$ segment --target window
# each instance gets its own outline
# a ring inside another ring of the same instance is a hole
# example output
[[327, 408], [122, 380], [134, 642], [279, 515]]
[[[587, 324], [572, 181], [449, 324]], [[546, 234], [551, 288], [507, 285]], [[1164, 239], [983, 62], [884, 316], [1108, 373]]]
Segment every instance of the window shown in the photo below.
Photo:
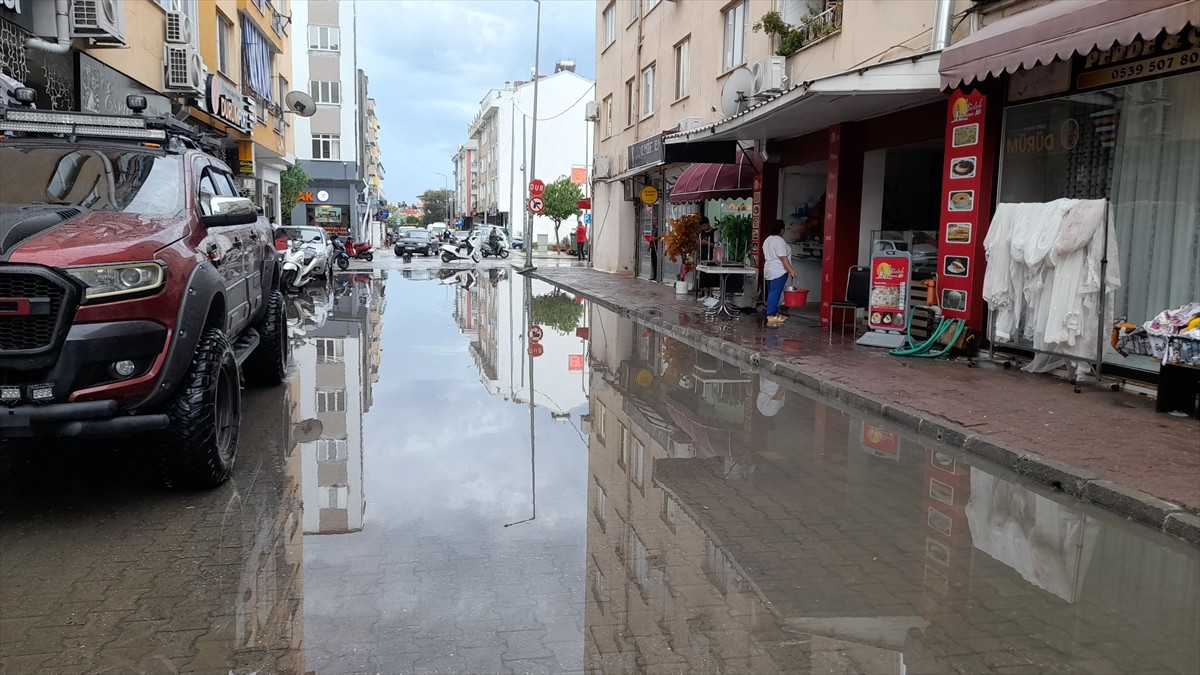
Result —
[[594, 513], [598, 521], [602, 526], [606, 523], [607, 515], [607, 495], [605, 490], [596, 482], [596, 501], [594, 509]]
[[647, 14], [655, 8], [662, 0], [644, 0], [645, 6], [645, 13]]
[[627, 113], [626, 116], [626, 126], [632, 126], [636, 120], [636, 99], [635, 95], [636, 91], [635, 79], [631, 79], [626, 82], [625, 88], [626, 92]]
[[219, 12], [217, 14], [217, 54], [218, 68], [219, 72], [226, 74], [230, 74], [230, 47], [232, 40], [232, 23]]
[[689, 64], [690, 38], [676, 45], [674, 52], [675, 63], [674, 80], [674, 100], [677, 101], [687, 96], [689, 92], [689, 75], [690, 69]]
[[319, 486], [318, 509], [346, 509], [348, 505], [349, 487], [344, 485], [335, 485], [331, 486]]
[[199, 181], [199, 198], [202, 215], [211, 215], [212, 211], [211, 205], [211, 201], [213, 197], [217, 196], [217, 190], [210, 174], [206, 171], [201, 177]]
[[312, 155], [314, 159], [336, 160], [340, 159], [340, 136], [336, 134], [314, 134], [312, 140]]
[[644, 445], [639, 441], [634, 439], [634, 451], [632, 471], [631, 477], [634, 483], [640, 488], [644, 486], [645, 450]]
[[631, 23], [637, 20], [640, 15], [641, 0], [627, 0], [629, 8], [628, 21]]
[[605, 440], [605, 433], [607, 410], [605, 406], [601, 403], [597, 402], [597, 407], [595, 419], [595, 432], [598, 439], [603, 444]]
[[314, 80], [310, 82], [310, 94], [316, 103], [321, 104], [340, 104], [340, 82], [336, 81], [322, 81]]
[[605, 48], [615, 42], [616, 36], [616, 13], [615, 4], [611, 4], [603, 11], [603, 22], [605, 34], [604, 41]]
[[332, 51], [339, 51], [340, 47], [340, 35], [339, 28], [335, 26], [309, 26], [309, 44], [311, 50]]
[[319, 463], [347, 461], [348, 457], [348, 440], [343, 438], [341, 439], [319, 439], [316, 443], [316, 458]]
[[317, 409], [318, 413], [340, 413], [346, 411], [345, 393], [344, 389], [317, 390]]
[[731, 7], [724, 12], [724, 42], [722, 66], [723, 71], [728, 71], [746, 63], [745, 37], [747, 17], [747, 3], [743, 1]]
[[626, 427], [622, 426], [621, 431], [621, 438], [618, 457], [618, 466], [624, 469], [628, 466], [630, 438], [630, 432]]
[[316, 341], [318, 363], [342, 363], [344, 360], [344, 340], [335, 338], [324, 338]]
[[611, 94], [602, 100], [601, 107], [601, 111], [600, 127], [602, 138], [607, 138], [611, 136], [613, 132], [612, 127], [613, 103]]
[[656, 66], [653, 64], [642, 70], [641, 109], [641, 116], [644, 118], [654, 113], [655, 95], [655, 76]]

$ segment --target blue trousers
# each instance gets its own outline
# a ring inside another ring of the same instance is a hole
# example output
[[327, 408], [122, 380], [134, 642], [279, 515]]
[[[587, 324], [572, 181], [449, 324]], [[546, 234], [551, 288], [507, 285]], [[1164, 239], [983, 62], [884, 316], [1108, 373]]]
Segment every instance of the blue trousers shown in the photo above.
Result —
[[778, 312], [779, 303], [788, 278], [787, 273], [774, 279], [767, 280], [767, 316], [775, 316]]

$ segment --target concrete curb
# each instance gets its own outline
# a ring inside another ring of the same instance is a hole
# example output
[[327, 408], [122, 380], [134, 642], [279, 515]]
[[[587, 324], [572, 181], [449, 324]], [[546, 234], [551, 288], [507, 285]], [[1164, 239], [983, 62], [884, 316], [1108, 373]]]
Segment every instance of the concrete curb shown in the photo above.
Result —
[[1162, 500], [1142, 491], [1122, 486], [1061, 462], [1023, 449], [1011, 447], [948, 421], [854, 389], [840, 382], [822, 379], [799, 364], [784, 361], [722, 339], [706, 335], [695, 329], [670, 322], [661, 317], [626, 307], [586, 289], [540, 274], [540, 270], [533, 270], [532, 276], [575, 294], [585, 296], [614, 312], [697, 348], [726, 355], [744, 363], [793, 382], [856, 409], [876, 415], [907, 429], [937, 440], [955, 449], [983, 458], [1013, 472], [1037, 481], [1200, 547], [1200, 517], [1177, 504]]

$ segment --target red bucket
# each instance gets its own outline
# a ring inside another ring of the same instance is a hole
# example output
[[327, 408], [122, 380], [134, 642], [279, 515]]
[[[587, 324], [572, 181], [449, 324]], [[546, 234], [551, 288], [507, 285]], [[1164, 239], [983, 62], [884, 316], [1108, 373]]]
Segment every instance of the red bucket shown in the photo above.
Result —
[[801, 307], [807, 305], [807, 297], [810, 290], [804, 289], [798, 289], [794, 290], [785, 290], [783, 294], [783, 305], [790, 307]]

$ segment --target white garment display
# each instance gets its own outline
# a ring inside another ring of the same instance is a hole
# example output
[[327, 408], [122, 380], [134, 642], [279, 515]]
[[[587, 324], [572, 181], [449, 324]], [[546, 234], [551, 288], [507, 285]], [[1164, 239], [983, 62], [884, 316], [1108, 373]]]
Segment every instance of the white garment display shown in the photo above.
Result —
[[[1107, 321], [1112, 316], [1113, 294], [1120, 284], [1113, 215], [1104, 200], [1061, 199], [1045, 203], [999, 204], [983, 245], [988, 262], [984, 277], [983, 297], [990, 304], [994, 322], [993, 339], [1009, 343], [1019, 336], [1040, 353], [1023, 370], [1043, 373], [1063, 365], [1065, 356], [1076, 362], [1077, 376], [1087, 372], [1083, 361], [1097, 358], [1098, 324], [1102, 308]], [[1108, 243], [1105, 279], [1101, 280], [1106, 238]], [[1101, 309], [1101, 292], [1105, 300]]]

